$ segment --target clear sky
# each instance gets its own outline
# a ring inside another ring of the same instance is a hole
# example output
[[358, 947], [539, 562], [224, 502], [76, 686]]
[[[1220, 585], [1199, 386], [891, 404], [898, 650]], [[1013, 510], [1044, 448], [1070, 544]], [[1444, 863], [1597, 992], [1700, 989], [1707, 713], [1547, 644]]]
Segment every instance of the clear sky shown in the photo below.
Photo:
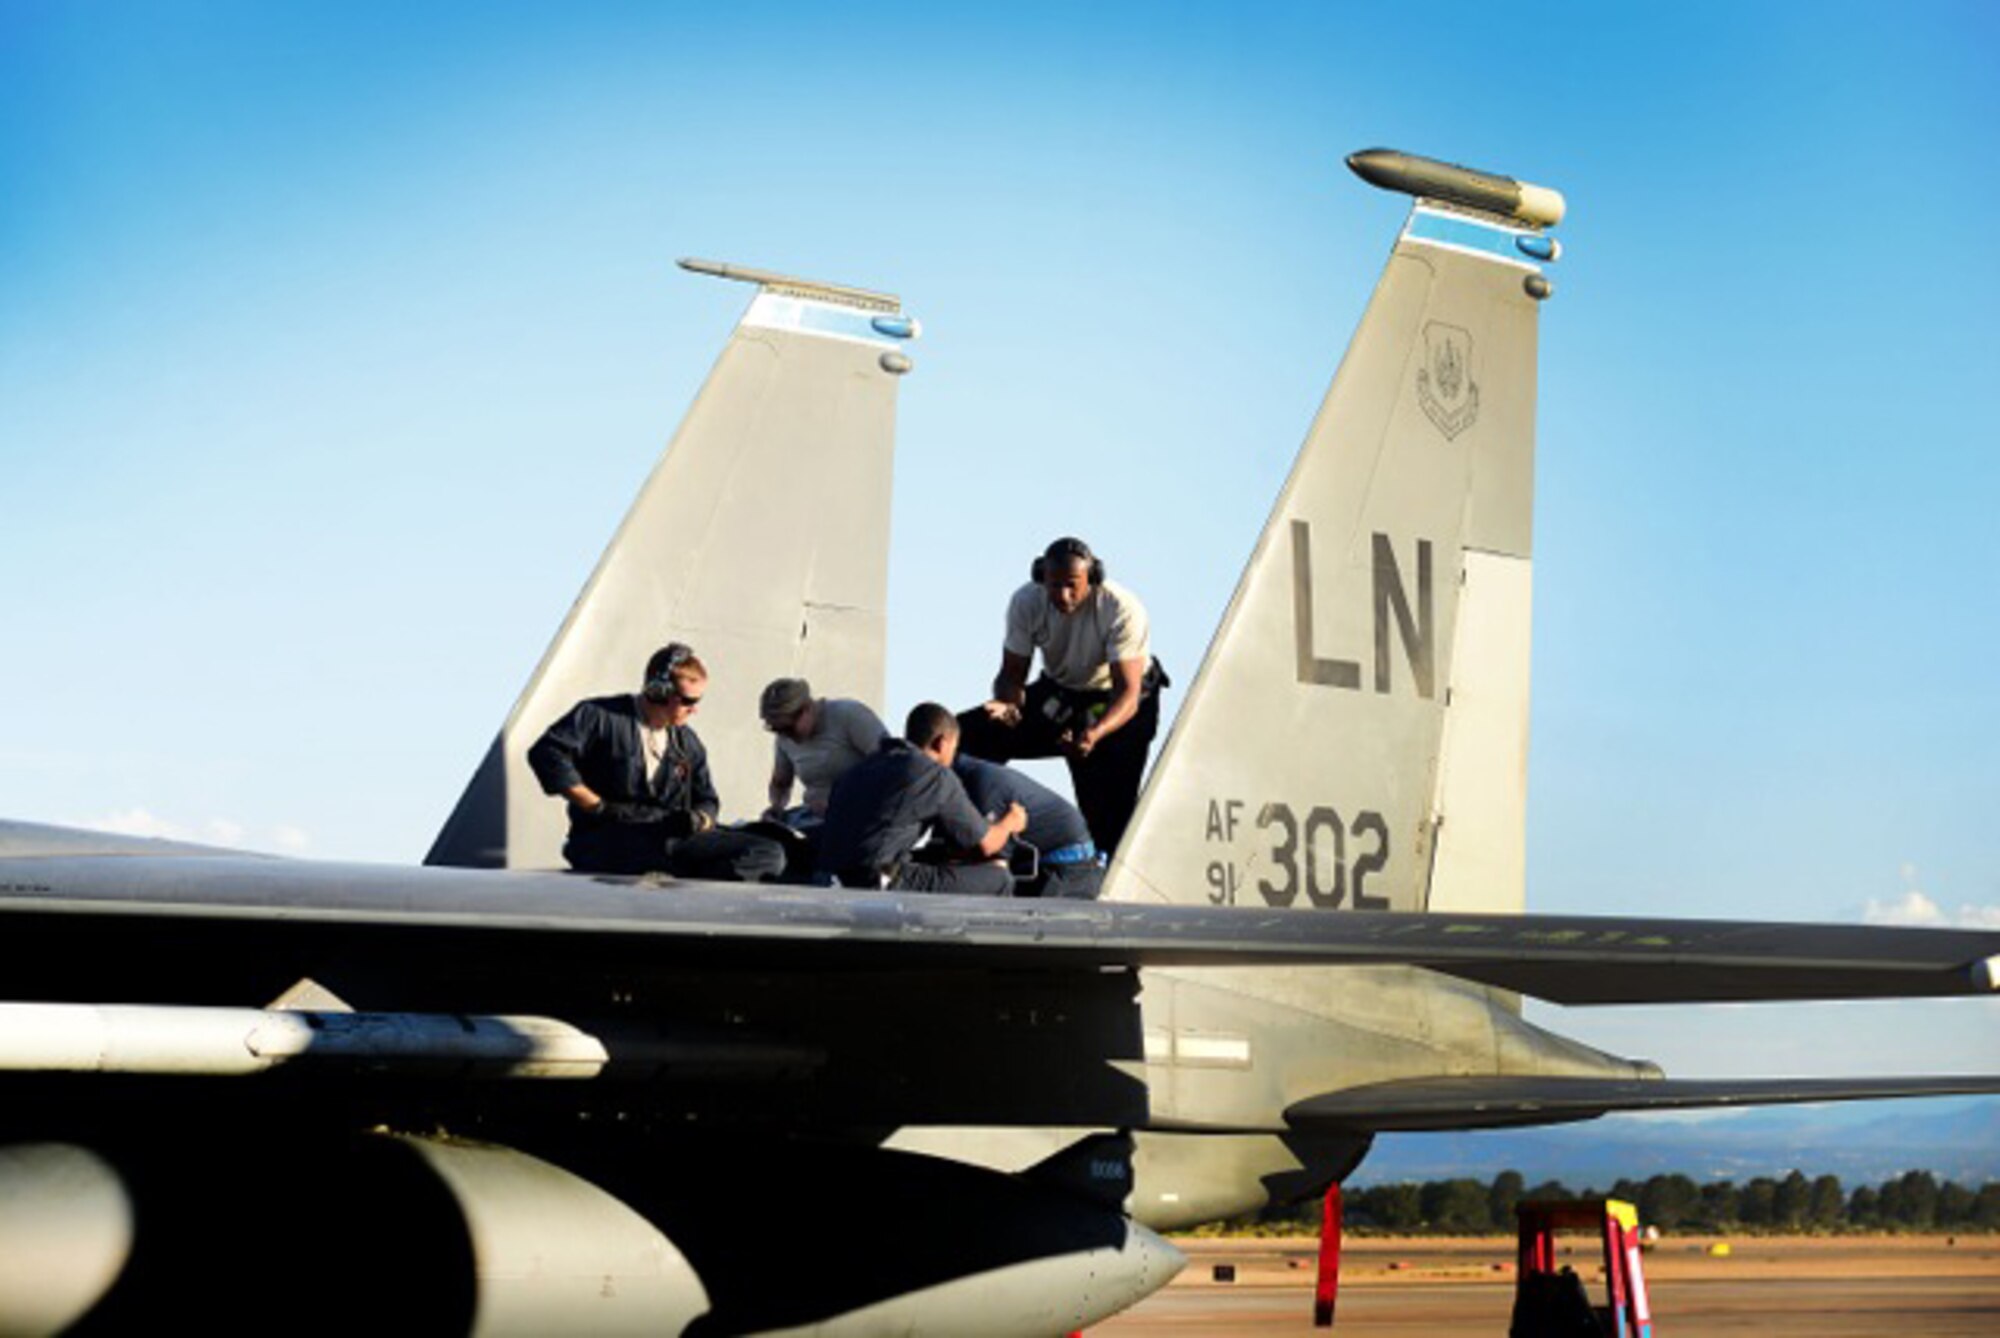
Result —
[[[1169, 668], [1190, 675], [1376, 276], [1407, 203], [1353, 180], [1340, 157], [1387, 144], [1557, 186], [1572, 204], [1542, 332], [1530, 901], [1536, 910], [2000, 924], [2000, 616], [1993, 528], [2000, 509], [2000, 273], [1989, 234], [2000, 211], [2000, 7], [1967, 3], [1080, 6], [81, 4], [0, 1], [0, 813], [352, 859], [418, 859], [730, 330], [745, 290], [677, 273], [671, 259], [694, 254], [899, 292], [927, 327], [900, 402], [888, 703], [978, 700], [995, 665], [1001, 602], [1049, 536], [1081, 532], [1148, 601]], [[2000, 1069], [2000, 1005], [1551, 1013], [1567, 1031], [1695, 1073]]]

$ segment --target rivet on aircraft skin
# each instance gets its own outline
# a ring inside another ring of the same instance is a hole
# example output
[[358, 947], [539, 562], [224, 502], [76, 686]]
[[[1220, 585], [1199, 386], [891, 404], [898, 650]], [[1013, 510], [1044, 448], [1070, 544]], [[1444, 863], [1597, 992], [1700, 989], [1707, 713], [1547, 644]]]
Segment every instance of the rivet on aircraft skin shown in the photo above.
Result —
[[899, 376], [908, 373], [913, 367], [913, 362], [907, 356], [895, 351], [882, 353], [878, 363], [884, 371]]
[[920, 323], [913, 318], [905, 316], [877, 316], [871, 320], [872, 328], [879, 333], [893, 338], [906, 340], [918, 338], [921, 332]]

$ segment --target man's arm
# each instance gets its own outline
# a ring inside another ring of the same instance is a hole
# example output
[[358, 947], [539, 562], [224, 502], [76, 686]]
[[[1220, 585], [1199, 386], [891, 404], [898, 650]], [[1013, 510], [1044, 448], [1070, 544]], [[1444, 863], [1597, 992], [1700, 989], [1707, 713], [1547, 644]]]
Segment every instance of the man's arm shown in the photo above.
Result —
[[1038, 585], [1026, 585], [1016, 590], [1009, 601], [1005, 618], [1001, 667], [992, 684], [993, 697], [985, 706], [988, 715], [1009, 725], [1018, 724], [1032, 658], [1037, 642], [1038, 617], [1046, 618], [1046, 596]]
[[958, 849], [976, 849], [981, 859], [991, 859], [1006, 845], [1007, 841], [1026, 829], [1027, 811], [1018, 803], [1012, 803], [999, 818], [989, 823], [984, 813], [974, 804], [959, 778], [948, 769], [940, 767], [936, 774], [934, 796], [928, 803], [928, 815], [937, 819], [947, 840]]
[[610, 800], [582, 779], [580, 761], [587, 752], [604, 744], [608, 717], [590, 702], [584, 701], [550, 726], [529, 750], [528, 761], [546, 793], [564, 798], [579, 818], [621, 821], [644, 821], [658, 816], [656, 807], [644, 801]]
[[695, 832], [709, 831], [716, 826], [719, 809], [719, 796], [714, 785], [704, 746], [697, 741], [690, 780], [690, 792]]
[[1111, 665], [1115, 694], [1103, 717], [1076, 735], [1073, 746], [1078, 756], [1087, 756], [1098, 742], [1130, 721], [1136, 714], [1141, 703], [1144, 680], [1150, 660], [1130, 659], [1114, 661]]
[[581, 812], [587, 814], [597, 813], [605, 807], [605, 800], [586, 784], [580, 783], [567, 787], [561, 792], [568, 802]]
[[1010, 804], [1007, 811], [997, 820], [990, 824], [978, 847], [981, 857], [990, 859], [998, 855], [1010, 840], [1024, 831], [1027, 824], [1027, 816], [1025, 808], [1017, 802]]
[[780, 746], [774, 742], [774, 757], [772, 773], [767, 788], [768, 807], [765, 816], [778, 821], [788, 808], [796, 776], [791, 760]]
[[985, 706], [987, 714], [1008, 724], [1018, 724], [1021, 717], [1021, 707], [1025, 700], [1026, 683], [1031, 661], [1029, 656], [1003, 650], [1001, 667], [993, 682], [993, 697]]
[[604, 799], [583, 780], [578, 763], [591, 733], [590, 721], [593, 714], [586, 702], [578, 704], [548, 727], [528, 751], [527, 760], [545, 793], [562, 796], [581, 811], [593, 812], [602, 807]]

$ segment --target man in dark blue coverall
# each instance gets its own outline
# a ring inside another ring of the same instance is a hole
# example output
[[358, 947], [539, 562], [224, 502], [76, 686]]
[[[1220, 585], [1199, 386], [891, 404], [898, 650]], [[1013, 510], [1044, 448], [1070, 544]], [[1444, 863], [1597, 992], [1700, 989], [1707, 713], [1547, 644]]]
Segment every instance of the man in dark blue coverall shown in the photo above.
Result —
[[648, 662], [642, 692], [584, 700], [552, 725], [529, 750], [528, 760], [545, 792], [567, 798], [570, 827], [563, 855], [576, 871], [631, 874], [664, 871], [679, 877], [756, 881], [777, 874], [784, 865], [784, 850], [774, 841], [745, 833], [716, 830], [718, 799], [702, 743], [689, 724], [708, 682], [705, 668], [687, 647], [676, 643], [657, 651]]
[[1096, 899], [1105, 870], [1080, 809], [1023, 772], [960, 752], [951, 765], [974, 805], [990, 818], [1017, 804], [1025, 810], [1028, 819], [1020, 838], [1037, 849], [1037, 877], [1019, 890], [1022, 895], [1075, 899]]
[[[980, 895], [1010, 895], [1013, 881], [1006, 867], [989, 862], [1027, 823], [1027, 814], [1020, 804], [1012, 804], [991, 824], [974, 805], [950, 768], [957, 751], [959, 729], [954, 715], [940, 704], [924, 703], [910, 711], [904, 738], [884, 740], [878, 751], [852, 766], [834, 783], [820, 836], [818, 870], [845, 886]], [[929, 863], [912, 859], [913, 852], [932, 823], [950, 847], [976, 853], [979, 863]]]

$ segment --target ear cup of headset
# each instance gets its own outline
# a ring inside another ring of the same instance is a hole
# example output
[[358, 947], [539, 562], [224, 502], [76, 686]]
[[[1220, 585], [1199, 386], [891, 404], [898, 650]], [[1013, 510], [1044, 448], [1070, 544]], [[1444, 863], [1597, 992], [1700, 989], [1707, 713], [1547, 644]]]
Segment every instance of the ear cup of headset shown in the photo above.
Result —
[[693, 649], [684, 643], [672, 642], [663, 648], [666, 654], [665, 662], [656, 673], [648, 678], [642, 689], [642, 694], [649, 700], [662, 704], [676, 694], [672, 673], [694, 655]]

